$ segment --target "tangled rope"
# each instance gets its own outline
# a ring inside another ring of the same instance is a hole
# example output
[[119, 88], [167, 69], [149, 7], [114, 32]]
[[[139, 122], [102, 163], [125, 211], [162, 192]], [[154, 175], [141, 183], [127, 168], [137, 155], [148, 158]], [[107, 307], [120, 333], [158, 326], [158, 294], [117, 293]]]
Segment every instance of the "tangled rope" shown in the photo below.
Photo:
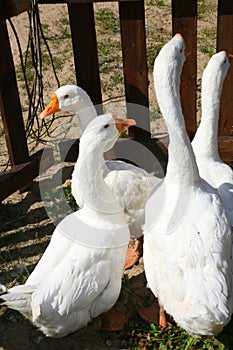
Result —
[[[21, 66], [28, 99], [28, 112], [25, 129], [27, 139], [31, 138], [35, 142], [35, 148], [38, 143], [43, 142], [43, 137], [49, 134], [49, 130], [53, 122], [53, 118], [47, 123], [39, 121], [38, 115], [44, 109], [44, 97], [43, 90], [44, 92], [43, 79], [43, 62], [42, 45], [45, 45], [57, 85], [59, 88], [60, 84], [55, 68], [52, 55], [46, 38], [43, 31], [40, 19], [37, 0], [31, 0], [30, 10], [28, 11], [29, 27], [29, 33], [27, 47], [25, 53], [23, 54], [18, 35], [14, 25], [11, 19], [8, 20], [14, 34], [18, 48]], [[32, 82], [29, 82], [27, 75], [27, 67], [29, 60], [31, 63], [30, 69], [34, 72]]]

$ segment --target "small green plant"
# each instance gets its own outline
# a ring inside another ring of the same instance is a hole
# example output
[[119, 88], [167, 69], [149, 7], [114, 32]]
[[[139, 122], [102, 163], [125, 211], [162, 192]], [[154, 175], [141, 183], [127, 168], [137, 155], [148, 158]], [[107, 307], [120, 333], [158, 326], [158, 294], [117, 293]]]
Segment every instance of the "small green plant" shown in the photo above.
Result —
[[116, 70], [110, 75], [110, 79], [113, 83], [114, 84], [123, 83], [124, 80], [123, 75], [121, 71]]
[[165, 5], [164, 0], [147, 0], [146, 3], [146, 5], [151, 6], [157, 5], [155, 6], [160, 7], [166, 6]]
[[62, 18], [60, 19], [62, 20], [60, 20], [63, 26], [64, 25], [69, 25], [70, 23], [68, 18], [66, 17]]
[[4, 135], [4, 130], [2, 126], [0, 126], [0, 137]]
[[162, 7], [166, 5], [165, 4], [163, 0], [157, 0], [156, 3], [157, 8], [158, 7]]
[[105, 31], [110, 31], [111, 33], [115, 33], [119, 32], [120, 25], [119, 20], [119, 19], [112, 11], [107, 8], [105, 8], [97, 10], [96, 13], [96, 21], [98, 25], [99, 23], [101, 34], [105, 34], [107, 32]]
[[77, 211], [78, 209], [78, 207], [74, 198], [72, 194], [71, 183], [69, 183], [68, 182], [67, 187], [64, 188], [64, 193], [67, 201], [73, 211]]
[[208, 46], [201, 47], [200, 50], [202, 53], [208, 54], [208, 57], [212, 57], [214, 53], [214, 46], [212, 45], [206, 45]]
[[[26, 77], [29, 82], [32, 81], [33, 81], [34, 77], [33, 67], [33, 63], [31, 59], [27, 61], [26, 61], [24, 66], [25, 72]], [[22, 69], [21, 64], [18, 64], [16, 67], [16, 76], [19, 81], [24, 81], [24, 77]]]
[[215, 40], [216, 38], [217, 32], [216, 27], [209, 28], [205, 27], [207, 28], [203, 28], [201, 31], [201, 34], [205, 36], [205, 38], [209, 38], [211, 40]]
[[60, 57], [54, 57], [53, 64], [54, 62], [54, 68], [57, 69], [62, 69], [62, 68], [64, 64], [64, 58]]
[[160, 117], [161, 113], [158, 105], [157, 107], [156, 107], [149, 112], [150, 114], [150, 121], [153, 122]]
[[208, 11], [213, 10], [215, 7], [215, 2], [209, 2], [209, 4], [207, 0], [198, 0], [197, 7], [197, 13], [198, 19], [204, 19]]
[[98, 44], [98, 50], [100, 62], [100, 64], [113, 62], [115, 61], [119, 62], [121, 58], [120, 55], [121, 45], [120, 41], [116, 40], [111, 39], [113, 38], [108, 37], [107, 38], [103, 38]]
[[189, 335], [182, 329], [176, 326], [172, 326], [165, 328], [159, 326], [154, 324], [149, 325], [139, 321], [139, 322], [128, 327], [128, 333], [124, 335], [124, 340], [120, 342], [124, 343], [124, 347], [131, 350], [152, 350], [156, 349], [165, 350], [175, 349], [184, 350], [199, 350], [203, 349], [214, 350], [221, 350], [228, 349], [214, 337], [210, 338], [194, 338]]

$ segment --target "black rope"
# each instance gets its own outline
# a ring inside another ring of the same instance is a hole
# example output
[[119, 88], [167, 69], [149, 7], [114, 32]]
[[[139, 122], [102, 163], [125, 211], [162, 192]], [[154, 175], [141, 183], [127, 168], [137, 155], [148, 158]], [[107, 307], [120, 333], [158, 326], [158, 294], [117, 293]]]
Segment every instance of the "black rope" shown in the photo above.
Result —
[[[28, 12], [29, 28], [28, 42], [25, 53], [23, 54], [21, 47], [19, 38], [15, 27], [11, 19], [8, 20], [14, 34], [19, 53], [21, 67], [23, 75], [29, 105], [28, 106], [28, 111], [25, 129], [27, 139], [32, 138], [35, 143], [34, 149], [39, 144], [45, 136], [49, 136], [51, 127], [55, 118], [53, 118], [48, 122], [43, 121], [42, 124], [37, 115], [44, 109], [44, 96], [43, 73], [43, 60], [42, 45], [44, 45], [48, 54], [54, 76], [58, 87], [60, 86], [59, 78], [58, 78], [54, 64], [52, 54], [45, 36], [43, 30], [40, 18], [38, 4], [38, 0], [31, 0], [31, 6]], [[32, 82], [30, 82], [27, 76], [27, 68], [31, 61], [31, 69], [34, 73]]]

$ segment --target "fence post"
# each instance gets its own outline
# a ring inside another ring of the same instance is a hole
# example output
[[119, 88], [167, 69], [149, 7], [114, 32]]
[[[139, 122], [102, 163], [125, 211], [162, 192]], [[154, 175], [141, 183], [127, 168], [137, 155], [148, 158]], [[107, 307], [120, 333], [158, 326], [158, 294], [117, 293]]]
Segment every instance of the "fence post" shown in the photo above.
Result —
[[173, 35], [179, 32], [183, 36], [185, 43], [186, 62], [185, 62], [181, 78], [181, 100], [187, 131], [190, 137], [192, 138], [196, 131], [197, 126], [196, 115], [196, 99], [197, 65], [197, 0], [172, 0], [172, 17]]
[[23, 120], [17, 85], [14, 64], [10, 46], [9, 38], [5, 19], [0, 21], [0, 106], [6, 141], [8, 149], [11, 165], [12, 167], [27, 161], [29, 156], [26, 137]]

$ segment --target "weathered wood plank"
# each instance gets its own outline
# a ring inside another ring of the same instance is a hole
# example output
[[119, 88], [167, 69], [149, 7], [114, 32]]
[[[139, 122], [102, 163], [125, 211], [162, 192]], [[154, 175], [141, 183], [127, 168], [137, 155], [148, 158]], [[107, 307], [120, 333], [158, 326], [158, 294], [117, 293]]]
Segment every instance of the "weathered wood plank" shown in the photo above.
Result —
[[[30, 182], [42, 172], [49, 168], [54, 162], [53, 154], [52, 149], [48, 148], [38, 152], [32, 155], [27, 163], [23, 163], [19, 165], [14, 166], [10, 171], [3, 173], [0, 177], [0, 202], [18, 190], [26, 185]], [[40, 164], [41, 159], [43, 153], [43, 164]]]
[[[155, 161], [154, 155], [156, 156], [157, 160], [165, 165], [167, 161], [167, 152], [168, 138], [158, 139], [144, 138], [140, 140], [141, 148], [144, 155], [147, 155], [140, 160], [140, 155], [135, 152], [133, 157], [129, 157], [127, 147], [128, 149], [129, 142], [135, 141], [135, 145], [139, 145], [139, 140], [131, 138], [128, 139], [124, 138], [120, 138], [115, 144], [113, 149], [105, 154], [105, 158], [110, 160], [113, 159], [123, 159], [127, 161], [134, 161], [137, 165], [141, 164], [142, 168], [152, 171], [154, 171], [150, 169], [151, 164], [153, 167], [154, 159]], [[74, 139], [59, 141], [59, 147], [61, 159], [62, 162], [76, 162], [78, 157], [79, 147], [79, 140]], [[123, 157], [124, 153], [127, 157], [125, 158]], [[151, 152], [147, 152], [148, 149]], [[153, 157], [153, 161], [149, 161], [152, 159]]]
[[187, 131], [191, 139], [194, 135], [196, 130], [197, 125], [196, 116], [196, 86], [197, 64], [197, 0], [172, 0], [172, 16], [173, 34], [178, 33], [182, 34], [185, 41], [186, 62], [185, 62], [181, 78], [181, 98]]
[[[217, 33], [217, 51], [225, 50], [229, 52], [229, 53], [233, 53], [233, 1], [223, 0], [219, 0], [218, 5], [218, 10]], [[233, 64], [231, 64], [226, 78], [224, 82], [222, 94], [221, 99], [220, 114], [219, 127], [219, 136], [233, 136]]]
[[61, 161], [64, 162], [76, 162], [78, 157], [79, 151], [79, 139], [69, 139], [67, 140], [63, 140], [58, 143], [59, 150], [60, 154]]
[[0, 3], [0, 19], [7, 19], [11, 17], [15, 16], [21, 13], [30, 9], [30, 0], [1, 0]]
[[11, 166], [22, 163], [27, 161], [29, 157], [26, 137], [23, 120], [17, 85], [14, 64], [10, 46], [6, 23], [5, 21], [0, 21], [0, 108], [8, 150], [10, 158]]
[[[127, 112], [128, 116], [133, 117], [137, 122], [137, 127], [130, 128], [130, 136], [136, 138], [150, 137], [150, 129], [148, 91], [148, 75], [146, 51], [145, 17], [144, 5], [144, 1], [128, 2], [119, 2], [119, 9], [121, 32], [124, 77], [125, 87], [125, 91], [127, 106]], [[136, 105], [147, 107], [143, 109]]]
[[220, 136], [218, 140], [218, 143], [219, 153], [222, 160], [227, 163], [232, 167], [233, 167], [233, 136]]
[[71, 28], [74, 58], [76, 72], [77, 84], [87, 91], [93, 102], [97, 107], [97, 112], [102, 114], [102, 100], [100, 78], [99, 73], [99, 69], [97, 47], [94, 17], [93, 4], [89, 3], [83, 3], [79, 4], [68, 4], [68, 8]]

